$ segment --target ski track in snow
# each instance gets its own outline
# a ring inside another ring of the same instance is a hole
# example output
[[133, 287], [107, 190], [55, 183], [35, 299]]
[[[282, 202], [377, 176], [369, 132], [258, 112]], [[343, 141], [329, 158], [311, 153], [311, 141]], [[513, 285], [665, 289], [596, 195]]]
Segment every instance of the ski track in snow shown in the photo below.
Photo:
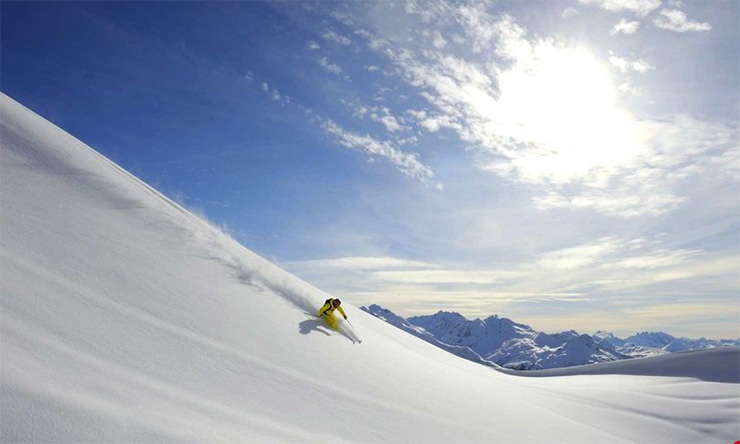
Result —
[[490, 442], [734, 442], [740, 435], [740, 387], [736, 372], [740, 349], [625, 361], [620, 366], [599, 365], [520, 375], [467, 362], [405, 333], [347, 304], [353, 327], [341, 320], [338, 333], [306, 320], [303, 311], [313, 313], [330, 295], [287, 273], [237, 243], [225, 233], [197, 217], [68, 134], [45, 121], [4, 95], [0, 95], [2, 110], [0, 224], [0, 354], [0, 442], [8, 442]]

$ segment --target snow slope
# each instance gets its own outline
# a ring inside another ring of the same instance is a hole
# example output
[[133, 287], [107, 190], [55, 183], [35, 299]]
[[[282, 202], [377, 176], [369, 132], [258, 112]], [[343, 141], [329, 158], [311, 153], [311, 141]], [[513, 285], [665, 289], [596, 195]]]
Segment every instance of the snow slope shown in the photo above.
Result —
[[[650, 442], [733, 442], [739, 438], [740, 384], [699, 378], [695, 375], [663, 376], [660, 367], [649, 376], [617, 374], [523, 378], [460, 359], [349, 305], [346, 310], [363, 343], [358, 345], [306, 318], [302, 311], [316, 309], [328, 295], [270, 264], [153, 190], [75, 139], [2, 94], [0, 101], [2, 127], [0, 177], [0, 442], [293, 442]], [[704, 354], [684, 354], [702, 372], [728, 373], [740, 354], [734, 351], [704, 366]]]
[[557, 368], [515, 373], [505, 369], [501, 371], [524, 376], [561, 376], [577, 374], [581, 375], [590, 374], [623, 374], [661, 376], [692, 377], [708, 381], [723, 382], [736, 384], [740, 383], [740, 359], [737, 359], [737, 349], [732, 347], [723, 347], [697, 351], [680, 352], [673, 354], [668, 354], [639, 359], [639, 365], [634, 365], [636, 360], [618, 361], [584, 366], [577, 368]]

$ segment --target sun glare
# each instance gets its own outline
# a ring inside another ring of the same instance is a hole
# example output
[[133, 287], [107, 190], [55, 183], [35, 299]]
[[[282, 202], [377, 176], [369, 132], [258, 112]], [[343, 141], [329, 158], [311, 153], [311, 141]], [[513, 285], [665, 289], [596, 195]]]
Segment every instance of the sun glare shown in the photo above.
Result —
[[607, 69], [585, 50], [559, 48], [549, 44], [542, 44], [534, 50], [532, 59], [518, 63], [499, 77], [500, 96], [495, 106], [485, 111], [490, 114], [491, 129], [498, 134], [506, 135], [517, 142], [517, 147], [507, 153], [522, 176], [533, 181], [549, 180], [555, 183], [566, 183], [575, 179], [586, 180], [605, 180], [603, 172], [628, 164], [639, 150], [640, 144], [633, 120], [628, 113], [616, 107], [616, 93]]

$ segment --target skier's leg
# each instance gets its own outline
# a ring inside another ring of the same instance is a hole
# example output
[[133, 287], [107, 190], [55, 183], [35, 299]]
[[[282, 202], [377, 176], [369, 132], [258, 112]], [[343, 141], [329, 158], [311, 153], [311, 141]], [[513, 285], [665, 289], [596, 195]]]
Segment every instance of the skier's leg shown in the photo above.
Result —
[[328, 325], [329, 325], [331, 329], [336, 330], [337, 330], [338, 327], [337, 320], [334, 316], [333, 313], [329, 313], [323, 317]]

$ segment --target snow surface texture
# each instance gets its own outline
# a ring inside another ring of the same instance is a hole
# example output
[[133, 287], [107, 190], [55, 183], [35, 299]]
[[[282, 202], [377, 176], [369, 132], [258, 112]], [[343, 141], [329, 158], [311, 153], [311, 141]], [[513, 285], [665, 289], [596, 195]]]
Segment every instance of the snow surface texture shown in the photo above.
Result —
[[[361, 345], [306, 318], [302, 312], [315, 310], [329, 296], [249, 252], [223, 233], [178, 206], [58, 128], [2, 94], [0, 230], [1, 301], [0, 438], [2, 442], [478, 442], [659, 443], [703, 442], [731, 443], [739, 438], [740, 384], [716, 381], [731, 380], [739, 352], [707, 361], [704, 353], [670, 355], [677, 360], [652, 367], [651, 376], [628, 374], [580, 375], [575, 368], [555, 377], [519, 377], [458, 358], [349, 305], [345, 308], [355, 330], [344, 325], [346, 334], [359, 333], [364, 341]], [[671, 369], [689, 364], [701, 371], [673, 376]], [[624, 363], [641, 369], [641, 359]], [[712, 381], [702, 377], [706, 372], [717, 376]]]
[[536, 331], [527, 325], [494, 315], [484, 319], [469, 320], [458, 313], [440, 311], [433, 315], [404, 318], [376, 304], [361, 309], [403, 330], [456, 355], [481, 364], [517, 370], [537, 370], [615, 361], [637, 357], [655, 356], [670, 353], [718, 347], [740, 346], [740, 340], [717, 340], [677, 338], [663, 332], [653, 333], [644, 332], [621, 340], [610, 333], [599, 331], [593, 337], [573, 330], [550, 334]]

